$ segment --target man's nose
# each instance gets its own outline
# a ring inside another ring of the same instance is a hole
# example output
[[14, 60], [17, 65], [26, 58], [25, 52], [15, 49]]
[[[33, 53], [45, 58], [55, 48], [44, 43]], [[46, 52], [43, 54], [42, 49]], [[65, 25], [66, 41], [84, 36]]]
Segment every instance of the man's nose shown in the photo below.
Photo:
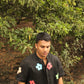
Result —
[[47, 48], [44, 48], [44, 51], [47, 51]]

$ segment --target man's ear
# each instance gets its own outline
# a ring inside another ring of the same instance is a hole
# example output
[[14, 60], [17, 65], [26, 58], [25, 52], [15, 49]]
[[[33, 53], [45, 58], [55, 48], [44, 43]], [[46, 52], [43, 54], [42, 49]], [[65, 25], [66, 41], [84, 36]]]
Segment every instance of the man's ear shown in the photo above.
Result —
[[35, 47], [37, 50], [37, 43], [35, 43]]

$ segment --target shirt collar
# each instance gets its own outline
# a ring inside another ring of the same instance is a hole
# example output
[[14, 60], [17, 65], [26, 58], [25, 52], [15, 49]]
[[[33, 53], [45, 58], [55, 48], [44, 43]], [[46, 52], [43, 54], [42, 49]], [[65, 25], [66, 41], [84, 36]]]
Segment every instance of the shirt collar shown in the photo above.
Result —
[[[44, 61], [38, 57], [35, 51], [35, 58], [41, 61]], [[49, 60], [49, 56], [50, 52], [47, 56], [47, 60]]]

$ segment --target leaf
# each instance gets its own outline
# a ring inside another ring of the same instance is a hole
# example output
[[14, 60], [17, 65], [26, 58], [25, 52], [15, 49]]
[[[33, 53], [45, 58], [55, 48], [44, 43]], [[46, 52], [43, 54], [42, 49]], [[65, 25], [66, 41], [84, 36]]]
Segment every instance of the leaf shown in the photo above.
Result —
[[71, 4], [71, 0], [68, 0], [69, 4]]
[[15, 1], [17, 0], [13, 0], [13, 3], [17, 2]]
[[8, 0], [5, 1], [8, 3]]
[[12, 42], [12, 37], [10, 31], [9, 34], [10, 42]]
[[27, 46], [25, 46], [22, 50], [22, 54], [24, 54], [26, 50]]
[[73, 0], [73, 5], [76, 6], [76, 2], [74, 1]]
[[29, 34], [29, 39], [30, 41], [31, 37]]
[[4, 26], [3, 25], [1, 21], [0, 23], [0, 27]]

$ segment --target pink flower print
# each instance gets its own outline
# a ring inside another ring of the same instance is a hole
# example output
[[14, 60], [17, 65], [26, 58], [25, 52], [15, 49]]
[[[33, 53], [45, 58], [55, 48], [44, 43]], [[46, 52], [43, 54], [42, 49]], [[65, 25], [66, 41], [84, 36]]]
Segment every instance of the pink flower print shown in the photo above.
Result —
[[50, 70], [52, 68], [52, 64], [49, 62], [47, 65], [47, 69]]
[[34, 80], [32, 80], [28, 82], [31, 84], [35, 84]]

